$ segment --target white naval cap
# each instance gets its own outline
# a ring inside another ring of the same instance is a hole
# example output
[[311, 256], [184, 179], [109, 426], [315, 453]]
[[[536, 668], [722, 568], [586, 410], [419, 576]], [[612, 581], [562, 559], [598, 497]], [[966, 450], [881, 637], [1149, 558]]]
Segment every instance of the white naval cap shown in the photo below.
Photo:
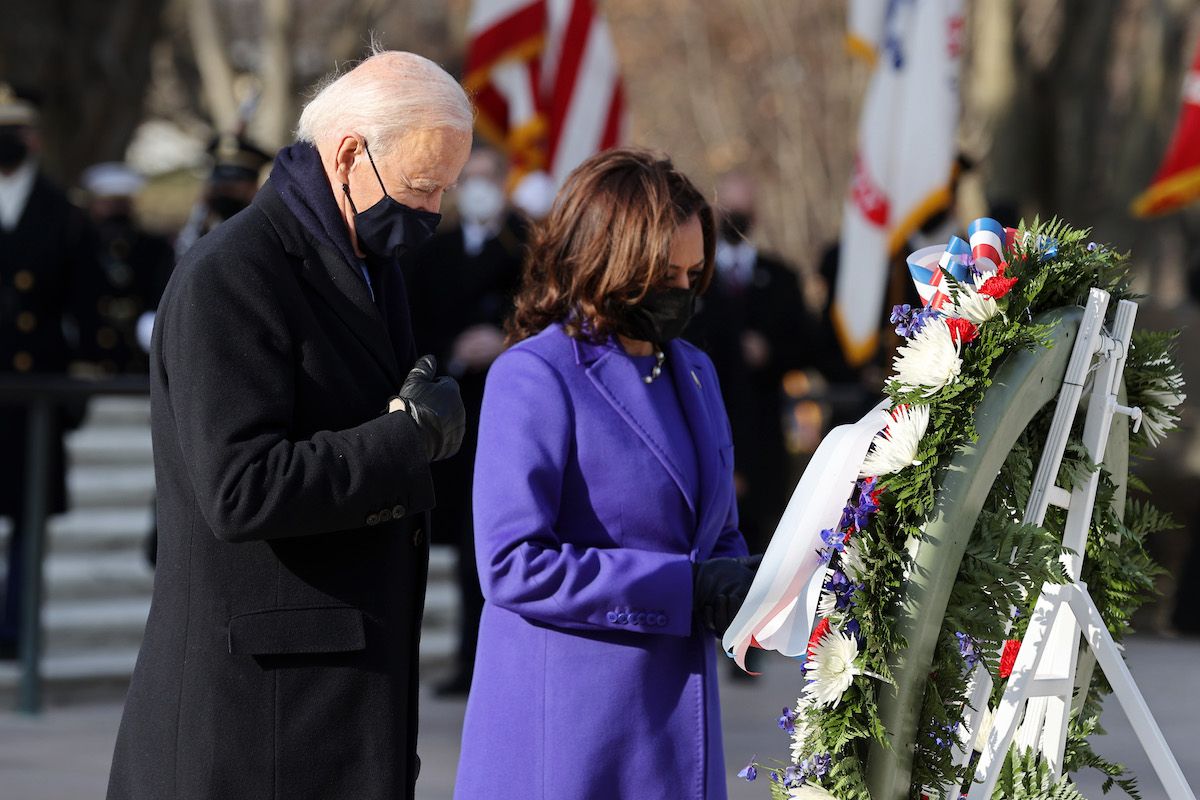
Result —
[[145, 178], [122, 162], [104, 162], [88, 167], [82, 174], [81, 185], [91, 195], [97, 197], [128, 197], [136, 195], [145, 184]]

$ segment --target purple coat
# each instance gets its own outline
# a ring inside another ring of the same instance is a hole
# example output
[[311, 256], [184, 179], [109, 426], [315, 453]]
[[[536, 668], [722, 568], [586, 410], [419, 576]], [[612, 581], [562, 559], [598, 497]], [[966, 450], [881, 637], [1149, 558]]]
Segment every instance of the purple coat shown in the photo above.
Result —
[[632, 361], [614, 346], [578, 342], [556, 325], [508, 350], [490, 369], [484, 397], [474, 485], [476, 549], [485, 604], [455, 792], [459, 800], [649, 800], [722, 800], [726, 797], [714, 639], [692, 626], [692, 564], [716, 556], [744, 555], [747, 549], [737, 526], [731, 435], [714, 370], [707, 356], [681, 339], [669, 343], [664, 377], [674, 380], [697, 450], [700, 492], [691, 496]]

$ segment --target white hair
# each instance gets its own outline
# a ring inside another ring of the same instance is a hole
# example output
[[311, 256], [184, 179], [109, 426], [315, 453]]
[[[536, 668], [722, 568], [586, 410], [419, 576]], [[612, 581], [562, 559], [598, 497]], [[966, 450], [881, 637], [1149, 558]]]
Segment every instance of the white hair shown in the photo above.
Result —
[[470, 134], [473, 126], [473, 109], [462, 86], [449, 74], [433, 61], [415, 54], [401, 51], [381, 51], [373, 49], [373, 53], [351, 70], [327, 83], [302, 110], [296, 133], [296, 139], [318, 146], [352, 133], [364, 136], [375, 155], [386, 155], [395, 140], [410, 132], [447, 126]]

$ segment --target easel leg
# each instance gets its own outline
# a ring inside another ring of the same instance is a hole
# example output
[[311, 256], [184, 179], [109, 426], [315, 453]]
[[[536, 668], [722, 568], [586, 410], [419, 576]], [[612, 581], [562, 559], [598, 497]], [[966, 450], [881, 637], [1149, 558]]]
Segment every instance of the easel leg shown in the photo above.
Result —
[[1129, 720], [1168, 796], [1173, 800], [1197, 800], [1187, 783], [1180, 768], [1151, 713], [1099, 612], [1083, 585], [1076, 584], [1062, 587], [1072, 611], [1083, 626], [1086, 638], [1117, 699]]

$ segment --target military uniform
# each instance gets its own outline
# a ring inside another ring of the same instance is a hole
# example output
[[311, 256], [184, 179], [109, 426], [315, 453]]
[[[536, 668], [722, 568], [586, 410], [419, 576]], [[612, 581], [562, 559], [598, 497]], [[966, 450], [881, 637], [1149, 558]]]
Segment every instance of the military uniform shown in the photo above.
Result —
[[148, 369], [148, 357], [138, 341], [137, 327], [140, 316], [155, 307], [161, 294], [158, 285], [173, 268], [174, 251], [167, 239], [143, 230], [133, 217], [133, 199], [144, 187], [144, 178], [122, 163], [107, 162], [94, 165], [85, 170], [81, 182], [90, 199], [89, 210], [97, 228], [98, 242], [97, 259], [99, 268], [87, 276], [86, 293], [92, 301], [81, 313], [86, 314], [80, 326], [95, 333], [79, 342], [83, 359], [96, 363], [107, 373], [145, 373]]
[[[0, 191], [10, 218], [0, 220], [0, 375], [61, 374], [75, 357], [80, 330], [78, 320], [86, 300], [81, 292], [82, 276], [95, 268], [95, 238], [83, 212], [69, 203], [64, 193], [39, 173], [33, 159], [25, 158], [17, 167], [5, 171], [0, 164]], [[0, 645], [15, 640], [22, 524], [28, 466], [26, 455], [27, 414], [23, 406], [0, 406], [0, 516], [9, 517], [17, 527], [9, 548], [9, 578], [0, 629]], [[61, 513], [66, 507], [65, 472], [61, 432], [69, 421], [65, 413], [58, 414], [51, 455], [49, 513]], [[0, 127], [8, 137], [15, 129], [32, 124], [36, 116], [13, 116], [12, 106], [21, 104], [0, 85]]]

